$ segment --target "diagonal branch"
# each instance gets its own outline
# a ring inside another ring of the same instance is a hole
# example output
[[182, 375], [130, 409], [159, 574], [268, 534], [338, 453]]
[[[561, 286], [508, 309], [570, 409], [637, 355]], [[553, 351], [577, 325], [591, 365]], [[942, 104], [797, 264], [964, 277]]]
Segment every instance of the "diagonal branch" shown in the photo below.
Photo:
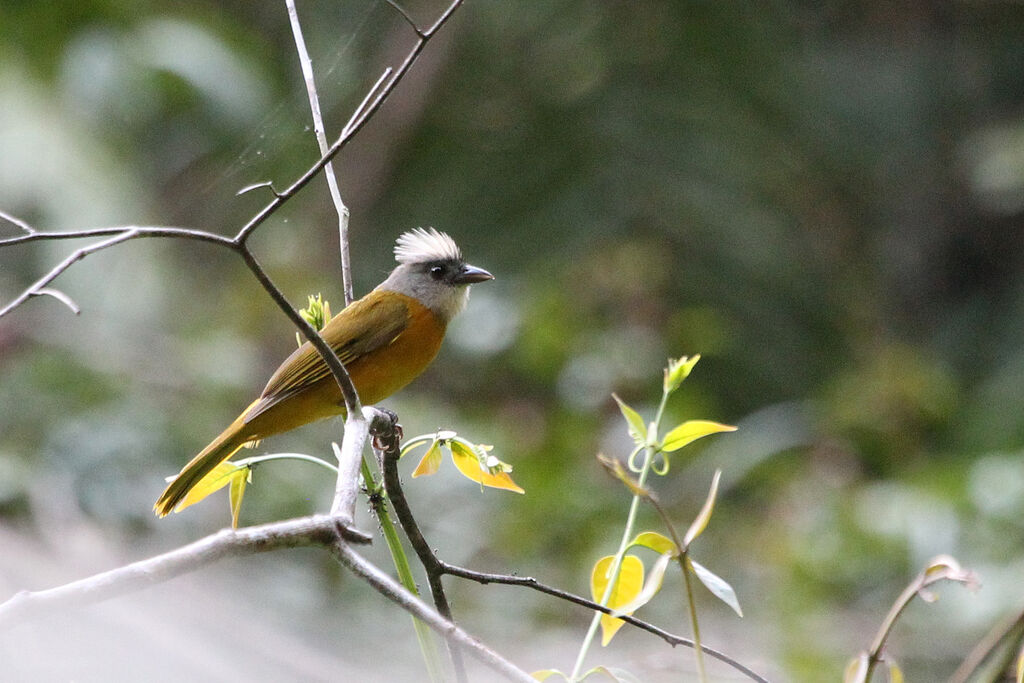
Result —
[[244, 244], [252, 232], [317, 175], [325, 165], [331, 161], [355, 136], [388, 98], [416, 61], [430, 40], [447, 22], [456, 10], [462, 5], [464, 0], [454, 0], [432, 26], [420, 34], [416, 42], [401, 64], [393, 73], [370, 104], [364, 107], [356, 119], [345, 127], [339, 137], [321, 158], [287, 188], [281, 192], [261, 210], [237, 233], [235, 240]]
[[352, 543], [369, 543], [369, 537], [340, 526], [335, 518], [320, 515], [234, 530], [227, 529], [172, 551], [54, 588], [32, 592], [22, 591], [0, 605], [0, 632], [39, 618], [64, 612], [70, 607], [87, 605], [134, 592], [196, 570], [221, 559], [287, 548], [318, 546], [326, 548], [342, 564], [380, 593], [427, 624], [450, 641], [458, 644], [488, 667], [510, 680], [524, 682], [534, 681], [527, 674], [477, 639], [451, 623], [354, 551]]
[[0, 630], [13, 627], [32, 619], [63, 611], [72, 606], [84, 606], [134, 592], [190, 572], [227, 557], [241, 556], [285, 548], [332, 545], [341, 537], [350, 542], [369, 543], [369, 537], [339, 525], [335, 519], [325, 516], [313, 516], [234, 530], [227, 529], [163, 554], [47, 590], [19, 593], [0, 605]]

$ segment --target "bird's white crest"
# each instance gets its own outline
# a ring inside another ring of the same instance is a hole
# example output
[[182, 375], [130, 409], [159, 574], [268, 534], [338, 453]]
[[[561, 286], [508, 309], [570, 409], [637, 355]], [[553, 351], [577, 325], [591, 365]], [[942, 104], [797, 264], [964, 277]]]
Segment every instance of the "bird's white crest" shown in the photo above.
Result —
[[431, 229], [417, 228], [404, 233], [398, 237], [394, 251], [396, 261], [402, 264], [422, 263], [427, 261], [448, 260], [462, 260], [461, 250], [450, 236], [431, 227]]

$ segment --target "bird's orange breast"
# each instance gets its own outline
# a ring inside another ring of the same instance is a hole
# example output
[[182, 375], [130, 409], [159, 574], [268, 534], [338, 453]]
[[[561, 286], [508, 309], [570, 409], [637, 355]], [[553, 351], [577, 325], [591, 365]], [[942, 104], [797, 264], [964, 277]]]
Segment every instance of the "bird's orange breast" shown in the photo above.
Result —
[[[362, 403], [372, 405], [400, 390], [421, 374], [437, 354], [444, 336], [446, 325], [430, 310], [413, 298], [394, 292], [385, 292], [387, 296], [399, 297], [405, 301], [409, 314], [408, 325], [390, 343], [364, 355], [346, 365]], [[330, 382], [338, 389], [332, 377]]]

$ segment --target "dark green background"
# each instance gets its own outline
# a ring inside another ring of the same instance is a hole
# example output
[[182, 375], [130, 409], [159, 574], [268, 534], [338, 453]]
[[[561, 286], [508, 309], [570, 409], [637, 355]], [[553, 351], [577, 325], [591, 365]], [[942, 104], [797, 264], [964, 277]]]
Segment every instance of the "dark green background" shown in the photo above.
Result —
[[[388, 271], [394, 237], [418, 224], [446, 230], [497, 280], [479, 287], [432, 369], [388, 405], [399, 411], [408, 436], [447, 426], [496, 448], [528, 495], [480, 491], [451, 472], [406, 483], [428, 534], [447, 559], [481, 569], [520, 572], [585, 594], [589, 565], [616, 546], [629, 498], [594, 462], [596, 452], [623, 455], [630, 448], [611, 391], [651, 415], [666, 357], [701, 353], [704, 358], [669, 409], [671, 421], [700, 416], [742, 428], [674, 454], [672, 471], [654, 487], [681, 526], [697, 512], [715, 465], [725, 470], [720, 505], [694, 556], [734, 584], [747, 616], [742, 621], [704, 593], [699, 599], [706, 641], [778, 680], [837, 680], [847, 658], [866, 646], [901, 587], [934, 555], [948, 552], [981, 574], [982, 591], [943, 587], [938, 605], [914, 604], [897, 627], [890, 648], [912, 681], [944, 679], [997, 619], [1022, 608], [1024, 480], [1024, 289], [1024, 6], [1010, 2], [490, 2], [470, 0], [338, 164], [343, 193], [351, 208], [356, 292], [366, 292]], [[295, 342], [289, 324], [232, 255], [205, 245], [146, 240], [89, 257], [55, 283], [84, 310], [77, 318], [52, 299], [34, 299], [0, 322], [0, 596], [59, 583], [198, 538], [228, 521], [225, 501], [211, 501], [163, 522], [149, 512], [165, 476], [175, 471], [245, 406]], [[188, 226], [232, 234], [267, 201], [266, 192], [234, 193], [264, 179], [283, 187], [318, 157], [283, 2], [135, 2], [95, 0], [76, 3], [5, 1], [0, 10], [0, 207], [45, 231], [127, 224]], [[32, 677], [184, 676], [331, 679], [340, 667], [385, 680], [422, 675], [408, 621], [320, 555], [289, 553], [219, 566], [139, 596], [23, 633], [4, 655]], [[317, 2], [299, 4], [330, 131], [336, 131], [387, 64], [397, 64], [415, 37], [384, 2]], [[586, 612], [515, 589], [451, 584], [457, 617], [527, 669], [570, 668], [587, 622]], [[341, 308], [336, 228], [324, 182], [317, 181], [258, 231], [253, 246], [294, 304], [319, 291]], [[251, 524], [326, 509], [334, 483], [305, 464], [259, 469], [241, 517]], [[641, 634], [625, 632], [593, 662], [625, 665], [646, 680], [676, 679], [692, 658]], [[9, 300], [74, 248], [67, 242], [0, 250], [0, 303]], [[262, 450], [328, 454], [341, 425], [326, 422], [264, 443]], [[658, 601], [638, 614], [688, 636], [679, 577], [672, 575]], [[439, 3], [414, 3], [408, 9], [425, 24], [438, 14]], [[38, 642], [72, 653], [63, 670]]]

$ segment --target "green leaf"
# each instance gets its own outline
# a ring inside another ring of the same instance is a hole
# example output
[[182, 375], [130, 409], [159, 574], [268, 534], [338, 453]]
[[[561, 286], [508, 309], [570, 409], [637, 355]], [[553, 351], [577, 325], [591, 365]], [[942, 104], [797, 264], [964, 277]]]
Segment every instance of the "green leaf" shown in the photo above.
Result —
[[[230, 478], [229, 493], [229, 501], [232, 518], [232, 528], [237, 528], [241, 504], [247, 484], [251, 481], [251, 468], [244, 468]], [[238, 474], [243, 471], [245, 472], [245, 477]]]
[[489, 467], [491, 458], [486, 457], [482, 458], [480, 453], [459, 440], [452, 439], [448, 444], [452, 454], [453, 461], [459, 471], [467, 478], [484, 486], [510, 491], [522, 494], [526, 492], [514, 482], [508, 473], [511, 467], [494, 459], [498, 464], [493, 467]]
[[690, 558], [687, 558], [688, 565], [693, 571], [695, 576], [717, 597], [728, 605], [741, 617], [743, 616], [742, 610], [739, 604], [734, 590], [728, 583], [709, 570]]
[[642, 589], [632, 601], [614, 610], [613, 615], [617, 617], [633, 612], [649, 602], [655, 596], [662, 586], [665, 573], [670, 561], [675, 557], [671, 551], [661, 555], [652, 567]]
[[[644, 567], [642, 561], [634, 555], [624, 555], [618, 575], [606, 605], [613, 610], [632, 601], [641, 592], [644, 582]], [[609, 573], [615, 556], [607, 556], [600, 559], [593, 567], [591, 578], [591, 588], [593, 600], [600, 602], [604, 596], [610, 581]], [[607, 614], [602, 614], [600, 623], [602, 628], [602, 646], [606, 646], [624, 622]]]
[[413, 478], [430, 475], [436, 473], [439, 469], [443, 454], [438, 440], [434, 440], [424, 455], [411, 475]]
[[612, 394], [619, 407], [622, 414], [627, 421], [629, 433], [637, 444], [645, 444], [647, 440], [647, 429], [642, 418], [639, 413], [625, 403], [617, 396], [617, 395]]
[[689, 375], [693, 368], [700, 359], [700, 355], [698, 354], [690, 358], [684, 356], [678, 359], [669, 359], [668, 366], [665, 370], [664, 379], [664, 389], [665, 393], [673, 393]]
[[710, 520], [714, 506], [721, 474], [720, 469], [715, 472], [708, 496], [700, 512], [688, 529], [683, 540], [683, 544], [684, 548], [688, 548], [691, 543], [703, 532]]
[[673, 452], [701, 438], [715, 433], [736, 431], [737, 427], [706, 420], [689, 420], [675, 427], [667, 434], [661, 446], [661, 450], [665, 452]]
[[[238, 477], [244, 478], [248, 476], [248, 467], [238, 465], [231, 461], [227, 460], [220, 463], [196, 483], [175, 509], [175, 512], [179, 512], [192, 505], [204, 499], [213, 493], [230, 484]], [[171, 477], [166, 480], [171, 481], [175, 477]]]
[[640, 546], [648, 548], [660, 554], [670, 553], [674, 556], [678, 556], [680, 551], [671, 539], [657, 532], [647, 531], [639, 534], [631, 541], [630, 546]]

